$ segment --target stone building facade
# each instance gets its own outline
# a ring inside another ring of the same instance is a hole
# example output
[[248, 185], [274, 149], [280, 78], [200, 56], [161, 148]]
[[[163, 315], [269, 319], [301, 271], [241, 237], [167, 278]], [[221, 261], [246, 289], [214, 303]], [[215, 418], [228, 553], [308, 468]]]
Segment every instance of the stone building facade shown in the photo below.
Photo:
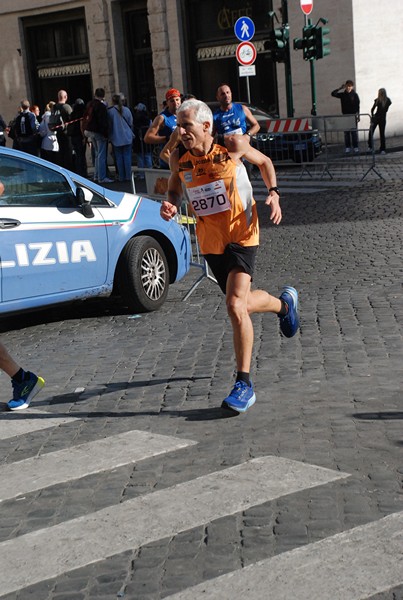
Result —
[[[282, 22], [281, 7], [285, 0], [155, 0], [2, 0], [0, 4], [0, 23], [3, 39], [0, 49], [1, 79], [0, 112], [7, 120], [12, 118], [21, 99], [27, 97], [42, 108], [62, 88], [67, 90], [71, 101], [78, 97], [89, 100], [95, 87], [105, 87], [108, 100], [115, 91], [124, 92], [130, 105], [142, 101], [154, 115], [160, 110], [166, 89], [172, 85], [206, 100], [214, 100], [216, 86], [224, 81], [230, 84], [237, 99], [251, 102], [283, 117], [287, 116], [284, 64], [274, 62], [266, 45], [270, 29]], [[388, 135], [403, 133], [402, 105], [403, 91], [402, 67], [403, 57], [403, 39], [399, 33], [403, 24], [403, 5], [385, 0], [314, 0], [314, 8], [310, 17], [315, 24], [321, 16], [328, 20], [331, 54], [315, 63], [317, 114], [339, 114], [341, 105], [329, 93], [347, 79], [353, 79], [361, 99], [361, 113], [369, 112], [379, 87], [385, 87], [393, 102], [388, 119]], [[253, 19], [256, 29], [253, 41], [257, 49], [256, 76], [240, 77], [235, 52], [238, 42], [234, 33], [234, 22], [244, 14]], [[309, 64], [303, 60], [302, 52], [291, 50], [293, 104], [295, 115], [309, 115], [312, 107]], [[301, 36], [306, 17], [302, 13], [299, 0], [288, 0], [288, 18], [291, 39]]]

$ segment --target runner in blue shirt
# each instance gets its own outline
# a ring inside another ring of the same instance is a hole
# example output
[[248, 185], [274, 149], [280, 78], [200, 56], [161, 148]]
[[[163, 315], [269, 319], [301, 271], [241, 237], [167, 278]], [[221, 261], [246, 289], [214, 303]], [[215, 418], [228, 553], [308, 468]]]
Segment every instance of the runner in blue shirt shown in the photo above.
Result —
[[230, 88], [227, 84], [221, 84], [217, 90], [216, 97], [220, 105], [214, 112], [214, 129], [216, 133], [225, 135], [232, 134], [247, 135], [251, 137], [259, 131], [260, 127], [257, 121], [247, 106], [237, 103], [232, 103], [232, 92]]
[[[176, 128], [176, 112], [181, 104], [181, 95], [178, 89], [172, 88], [166, 92], [166, 100], [167, 106], [160, 114], [156, 116], [146, 133], [144, 137], [144, 142], [147, 144], [159, 144], [161, 147], [165, 145], [169, 139], [172, 133]], [[160, 159], [160, 168], [169, 169], [169, 165]]]

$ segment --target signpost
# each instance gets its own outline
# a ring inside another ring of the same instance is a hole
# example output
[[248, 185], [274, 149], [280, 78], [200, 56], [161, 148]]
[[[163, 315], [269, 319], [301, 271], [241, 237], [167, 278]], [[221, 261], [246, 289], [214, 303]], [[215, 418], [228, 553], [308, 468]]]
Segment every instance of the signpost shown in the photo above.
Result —
[[241, 42], [245, 41], [249, 41], [253, 38], [255, 31], [255, 27], [254, 22], [250, 18], [246, 16], [241, 16], [236, 22], [234, 26], [234, 31], [236, 36]]
[[302, 12], [307, 16], [312, 12], [313, 8], [313, 0], [300, 0], [300, 4]]
[[253, 43], [249, 42], [242, 42], [237, 46], [236, 53], [236, 57], [239, 63], [244, 66], [248, 66], [252, 65], [255, 61], [257, 56], [256, 48]]
[[239, 68], [239, 76], [243, 76], [246, 77], [248, 103], [250, 103], [249, 75], [255, 75], [255, 68], [252, 66], [256, 59], [257, 55], [256, 47], [249, 41], [253, 38], [255, 31], [255, 26], [253, 20], [246, 16], [241, 16], [236, 22], [234, 26], [234, 31], [236, 36], [241, 43], [237, 45], [236, 53], [236, 57], [241, 66]]

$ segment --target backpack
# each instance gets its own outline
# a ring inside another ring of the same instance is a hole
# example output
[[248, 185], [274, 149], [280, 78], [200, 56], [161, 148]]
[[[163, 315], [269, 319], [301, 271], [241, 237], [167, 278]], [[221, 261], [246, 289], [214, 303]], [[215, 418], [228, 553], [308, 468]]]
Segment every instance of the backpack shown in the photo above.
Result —
[[17, 116], [15, 126], [15, 130], [18, 137], [31, 137], [35, 133], [32, 127], [31, 118], [31, 113], [26, 113], [24, 112]]
[[91, 122], [93, 122], [93, 116], [94, 104], [92, 100], [91, 102], [89, 102], [86, 108], [82, 119], [80, 123], [81, 131], [83, 135], [86, 130], [92, 131], [91, 130]]
[[56, 104], [52, 109], [49, 119], [48, 126], [49, 130], [53, 132], [62, 131], [65, 125], [60, 107]]

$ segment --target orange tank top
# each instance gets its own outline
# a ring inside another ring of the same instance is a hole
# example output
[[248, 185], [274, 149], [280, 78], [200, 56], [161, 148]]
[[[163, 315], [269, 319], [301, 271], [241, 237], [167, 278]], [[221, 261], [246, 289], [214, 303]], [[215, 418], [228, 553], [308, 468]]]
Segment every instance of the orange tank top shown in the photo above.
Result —
[[222, 254], [229, 243], [236, 243], [242, 246], [255, 246], [259, 244], [259, 230], [256, 203], [253, 197], [253, 191], [245, 167], [243, 163], [237, 164], [233, 161], [225, 147], [214, 143], [209, 153], [203, 156], [193, 156], [190, 151], [185, 151], [179, 159], [179, 175], [186, 188], [190, 206], [193, 213], [197, 218], [196, 230], [200, 248], [202, 254]]

